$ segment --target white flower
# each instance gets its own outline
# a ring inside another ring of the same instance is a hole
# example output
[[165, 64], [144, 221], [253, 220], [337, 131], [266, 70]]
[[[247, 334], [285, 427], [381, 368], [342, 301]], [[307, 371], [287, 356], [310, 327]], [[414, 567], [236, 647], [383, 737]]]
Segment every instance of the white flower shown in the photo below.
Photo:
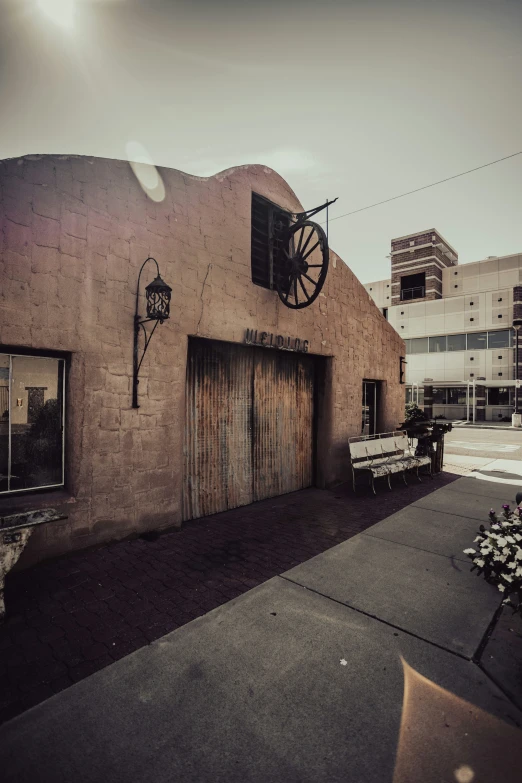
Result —
[[501, 536], [499, 536], [497, 541], [498, 545], [502, 547], [504, 547], [506, 544], [507, 543], [505, 538]]
[[478, 535], [480, 536], [477, 536], [474, 540], [474, 542], [477, 542], [482, 540], [482, 536]]
[[506, 536], [506, 541], [511, 544], [513, 544], [515, 543], [515, 539], [511, 536]]
[[516, 560], [522, 560], [522, 548], [519, 548], [516, 552], [514, 556]]
[[515, 532], [514, 537], [516, 541], [521, 541], [522, 539], [522, 535], [518, 533], [516, 533]]
[[502, 577], [505, 580], [509, 582], [511, 582], [513, 581], [513, 577], [512, 576], [507, 574], [503, 574]]
[[474, 549], [470, 548], [463, 550], [463, 553], [468, 554], [476, 554], [476, 552]]
[[511, 562], [506, 564], [507, 567], [511, 569], [515, 569], [517, 566], [516, 562], [514, 561]]
[[497, 530], [499, 529], [499, 525], [497, 524], [495, 524], [491, 526], [492, 530]]
[[504, 592], [505, 590], [505, 586], [500, 584], [499, 586], [498, 584], [498, 587], [499, 591]]
[[502, 551], [505, 556], [509, 555], [511, 551], [510, 548], [511, 547], [504, 547]]
[[520, 577], [522, 577], [522, 566], [519, 566], [515, 572], [515, 576]]

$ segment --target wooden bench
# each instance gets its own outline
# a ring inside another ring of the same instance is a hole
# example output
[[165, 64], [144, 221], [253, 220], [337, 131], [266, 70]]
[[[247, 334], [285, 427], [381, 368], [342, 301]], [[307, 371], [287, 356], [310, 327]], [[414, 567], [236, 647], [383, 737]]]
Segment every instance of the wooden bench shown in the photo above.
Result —
[[431, 469], [431, 457], [415, 455], [412, 449], [406, 431], [401, 432], [385, 433], [372, 436], [361, 436], [349, 439], [349, 444], [354, 492], [356, 488], [356, 477], [364, 472], [368, 473], [373, 493], [377, 494], [375, 490], [374, 481], [376, 477], [386, 477], [391, 490], [391, 474], [401, 474], [406, 485], [406, 474], [408, 470], [415, 470], [417, 478], [420, 482], [419, 467], [428, 466], [428, 473], [432, 478]]

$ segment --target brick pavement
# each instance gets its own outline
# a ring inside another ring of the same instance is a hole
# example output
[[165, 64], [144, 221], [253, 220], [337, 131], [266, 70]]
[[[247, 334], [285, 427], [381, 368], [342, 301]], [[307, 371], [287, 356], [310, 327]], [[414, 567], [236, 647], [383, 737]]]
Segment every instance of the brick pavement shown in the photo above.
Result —
[[115, 543], [40, 564], [28, 570], [11, 573], [6, 580], [7, 621], [0, 628], [0, 723], [10, 718], [102, 668], [282, 572], [346, 540], [425, 495], [459, 477], [451, 473], [442, 473], [431, 481], [404, 486], [396, 480], [392, 493], [383, 487], [376, 498], [363, 489], [355, 497], [349, 483], [332, 490], [308, 489], [184, 524], [183, 529]]

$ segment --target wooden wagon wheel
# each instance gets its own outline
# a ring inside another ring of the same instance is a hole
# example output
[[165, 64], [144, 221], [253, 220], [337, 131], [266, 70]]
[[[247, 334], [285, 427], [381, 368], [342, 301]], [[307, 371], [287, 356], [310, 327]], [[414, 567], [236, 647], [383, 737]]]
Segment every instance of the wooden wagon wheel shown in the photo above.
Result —
[[313, 303], [318, 296], [324, 284], [328, 270], [329, 254], [327, 237], [321, 226], [311, 221], [303, 221], [290, 226], [286, 233], [277, 258], [275, 280], [278, 293], [281, 300], [287, 307], [294, 309], [300, 309], [308, 306]]

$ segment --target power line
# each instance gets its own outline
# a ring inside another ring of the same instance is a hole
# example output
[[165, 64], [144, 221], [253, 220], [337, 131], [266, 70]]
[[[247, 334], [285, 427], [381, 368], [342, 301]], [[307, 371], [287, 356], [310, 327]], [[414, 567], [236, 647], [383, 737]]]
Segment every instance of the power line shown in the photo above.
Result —
[[357, 213], [392, 201], [432, 187], [473, 172], [522, 154], [522, 150], [518, 152], [472, 169], [444, 179], [416, 189], [373, 204], [336, 217], [330, 217], [329, 222], [332, 222], [341, 218], [352, 215]]

